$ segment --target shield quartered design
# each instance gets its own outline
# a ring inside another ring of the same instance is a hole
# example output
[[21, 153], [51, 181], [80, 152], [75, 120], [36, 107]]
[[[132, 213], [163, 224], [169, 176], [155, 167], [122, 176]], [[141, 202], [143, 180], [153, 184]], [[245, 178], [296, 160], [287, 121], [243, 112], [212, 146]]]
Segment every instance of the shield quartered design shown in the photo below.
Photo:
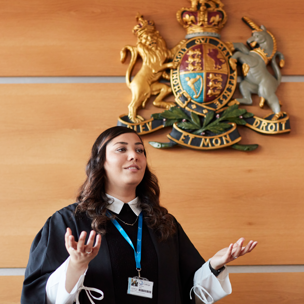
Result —
[[178, 64], [177, 68], [171, 71], [171, 84], [177, 103], [182, 107], [190, 111], [195, 112], [200, 115], [204, 115], [209, 110], [217, 110], [224, 106], [229, 101], [233, 94], [237, 83], [237, 76], [236, 72], [230, 68], [229, 59], [232, 55], [227, 46], [217, 38], [209, 37], [196, 37], [185, 42], [176, 54], [174, 60]]

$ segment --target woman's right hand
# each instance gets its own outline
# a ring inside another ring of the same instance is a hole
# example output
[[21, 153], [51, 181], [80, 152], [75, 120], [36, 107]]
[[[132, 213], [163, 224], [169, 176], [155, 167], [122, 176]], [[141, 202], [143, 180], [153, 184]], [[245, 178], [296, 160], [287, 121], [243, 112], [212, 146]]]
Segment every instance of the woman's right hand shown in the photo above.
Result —
[[[70, 255], [70, 262], [71, 266], [77, 269], [83, 269], [85, 270], [88, 266], [90, 261], [94, 259], [97, 255], [101, 244], [101, 235], [97, 234], [97, 237], [95, 231], [91, 231], [86, 245], [85, 242], [87, 234], [84, 230], [81, 233], [78, 242], [75, 241], [74, 237], [70, 228], [67, 229], [65, 236], [65, 245], [67, 250]], [[94, 241], [96, 235], [95, 245], [93, 247]]]
[[[101, 235], [97, 234], [97, 237], [95, 231], [91, 231], [86, 245], [85, 242], [87, 233], [84, 231], [82, 231], [79, 237], [78, 242], [75, 241], [74, 237], [70, 228], [67, 229], [65, 236], [65, 245], [67, 250], [70, 255], [70, 259], [67, 270], [65, 287], [67, 292], [70, 293], [78, 281], [81, 275], [83, 275], [88, 267], [90, 261], [94, 259], [97, 255], [101, 244]], [[94, 241], [96, 235], [95, 245], [93, 247]]]

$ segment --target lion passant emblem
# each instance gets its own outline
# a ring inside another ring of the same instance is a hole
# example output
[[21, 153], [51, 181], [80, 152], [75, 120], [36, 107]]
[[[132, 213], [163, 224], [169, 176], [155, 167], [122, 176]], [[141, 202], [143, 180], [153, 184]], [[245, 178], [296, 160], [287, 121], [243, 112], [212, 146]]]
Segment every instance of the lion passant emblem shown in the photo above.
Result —
[[[288, 114], [282, 111], [276, 91], [281, 81], [281, 75], [280, 68], [284, 67], [285, 60], [283, 54], [278, 53], [276, 40], [273, 34], [263, 26], [258, 26], [250, 19], [246, 17], [241, 19], [252, 29], [252, 35], [247, 41], [247, 45], [240, 43], [222, 42], [220, 34], [220, 30], [226, 25], [227, 17], [223, 3], [219, 0], [190, 0], [191, 8], [181, 8], [177, 13], [177, 21], [186, 29], [187, 33], [184, 40], [180, 41], [174, 48], [168, 49], [164, 40], [156, 29], [153, 21], [145, 19], [142, 15], [138, 14], [136, 18], [139, 23], [133, 28], [133, 32], [137, 37], [137, 46], [125, 46], [121, 51], [121, 62], [125, 62], [128, 52], [132, 55], [126, 74], [126, 82], [132, 93], [132, 98], [128, 107], [128, 114], [119, 115], [118, 124], [135, 130], [142, 135], [153, 132], [165, 127], [172, 127], [171, 132], [167, 136], [170, 141], [166, 143], [154, 142], [149, 143], [156, 148], [170, 148], [177, 145], [185, 146], [192, 149], [207, 150], [228, 147], [244, 151], [251, 151], [256, 149], [258, 145], [242, 145], [238, 127], [243, 126], [250, 128], [260, 133], [271, 135], [290, 132], [290, 124]], [[254, 115], [241, 107], [242, 103], [248, 105], [252, 104], [251, 94], [257, 94], [260, 98], [259, 107], [268, 106], [272, 111], [262, 118]], [[140, 109], [144, 107], [152, 95], [156, 95], [152, 105], [166, 109], [162, 112], [153, 114], [148, 120], [139, 115]], [[239, 86], [243, 98], [234, 98], [234, 93], [237, 86], [238, 63], [242, 69], [242, 79]], [[142, 66], [138, 73], [131, 79], [132, 71], [138, 57], [142, 57]], [[164, 100], [168, 95], [174, 93], [175, 103]], [[268, 64], [273, 68], [274, 76], [267, 69]], [[170, 81], [170, 86], [161, 79]]]

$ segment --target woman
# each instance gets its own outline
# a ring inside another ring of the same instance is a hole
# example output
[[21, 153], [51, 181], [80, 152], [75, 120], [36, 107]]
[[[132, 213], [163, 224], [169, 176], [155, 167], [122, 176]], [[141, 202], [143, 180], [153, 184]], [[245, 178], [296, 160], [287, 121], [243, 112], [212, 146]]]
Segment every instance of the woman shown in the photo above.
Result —
[[120, 304], [149, 303], [167, 304], [200, 302], [211, 303], [230, 293], [231, 288], [225, 264], [253, 250], [258, 243], [251, 241], [243, 248], [244, 238], [240, 239], [235, 243], [217, 253], [206, 263], [190, 241], [177, 221], [159, 203], [159, 189], [157, 178], [150, 171], [146, 162], [146, 154], [142, 140], [135, 131], [122, 127], [113, 127], [103, 132], [94, 143], [91, 156], [86, 169], [87, 179], [81, 188], [76, 203], [60, 210], [50, 217], [33, 242], [26, 271], [21, 301], [22, 304], [47, 303], [68, 304], [78, 300], [82, 303], [96, 303], [103, 298], [102, 303]]

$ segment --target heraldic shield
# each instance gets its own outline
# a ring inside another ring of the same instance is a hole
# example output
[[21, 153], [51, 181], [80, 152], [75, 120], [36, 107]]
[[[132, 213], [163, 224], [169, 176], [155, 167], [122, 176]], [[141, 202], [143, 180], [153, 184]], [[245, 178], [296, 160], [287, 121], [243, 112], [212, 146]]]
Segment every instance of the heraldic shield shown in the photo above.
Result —
[[[150, 133], [166, 127], [172, 127], [171, 133], [167, 135], [170, 141], [166, 143], [156, 142], [149, 142], [154, 148], [168, 148], [178, 145], [200, 150], [209, 150], [229, 147], [244, 151], [254, 151], [259, 145], [243, 145], [239, 144], [241, 137], [238, 131], [238, 126], [245, 126], [263, 134], [273, 135], [290, 132], [289, 115], [281, 110], [281, 104], [275, 93], [277, 88], [281, 81], [281, 73], [278, 69], [284, 67], [284, 57], [277, 49], [277, 44], [273, 35], [263, 26], [256, 25], [253, 21], [246, 17], [242, 19], [252, 30], [252, 36], [247, 42], [251, 49], [242, 43], [221, 42], [220, 32], [227, 21], [227, 15], [220, 0], [190, 0], [191, 7], [180, 9], [176, 14], [177, 20], [187, 31], [186, 37], [171, 49], [168, 49], [164, 40], [156, 29], [153, 21], [144, 19], [143, 15], [137, 14], [138, 24], [133, 28], [133, 32], [137, 37], [137, 46], [126, 45], [121, 51], [121, 61], [125, 62], [127, 51], [132, 55], [126, 75], [126, 82], [132, 93], [132, 99], [128, 106], [129, 114], [119, 115], [118, 124], [135, 130], [142, 135]], [[263, 108], [265, 101], [272, 111], [263, 118], [259, 117], [238, 106], [243, 104], [248, 105], [252, 104], [251, 93], [260, 95], [259, 107]], [[137, 114], [140, 108], [144, 108], [152, 94], [156, 96], [153, 102], [154, 107], [165, 108], [164, 112], [152, 114], [150, 119], [146, 119]], [[237, 84], [237, 62], [242, 64], [242, 79], [240, 91], [244, 98], [233, 97]], [[142, 57], [142, 67], [132, 80], [131, 74], [138, 56]], [[173, 92], [176, 102], [164, 100]], [[269, 62], [274, 72], [274, 77], [267, 68]], [[275, 58], [280, 59], [279, 68]]]
[[227, 46], [217, 38], [209, 37], [196, 37], [185, 42], [177, 53], [173, 61], [178, 65], [176, 69], [171, 70], [171, 82], [172, 90], [176, 98], [178, 105], [186, 109], [199, 115], [205, 115], [210, 110], [218, 110], [227, 104], [231, 98], [235, 90], [237, 82], [237, 72], [230, 67], [229, 60], [232, 54]]

